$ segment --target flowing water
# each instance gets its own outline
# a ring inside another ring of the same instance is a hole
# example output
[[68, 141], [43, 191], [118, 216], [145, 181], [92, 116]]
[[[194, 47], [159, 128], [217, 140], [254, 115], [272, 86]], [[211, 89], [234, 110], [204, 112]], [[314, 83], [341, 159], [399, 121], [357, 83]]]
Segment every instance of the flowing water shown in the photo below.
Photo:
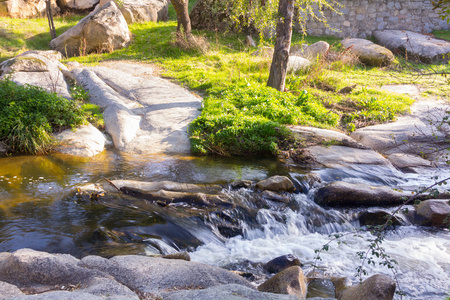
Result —
[[[304, 272], [310, 272], [314, 263], [326, 275], [348, 276], [355, 282], [355, 269], [360, 262], [357, 252], [367, 250], [368, 239], [372, 238], [369, 232], [352, 233], [359, 227], [357, 216], [361, 209], [326, 209], [314, 204], [313, 196], [316, 189], [327, 182], [338, 180], [390, 186], [408, 191], [432, 184], [435, 176], [444, 177], [450, 175], [448, 170], [422, 170], [419, 174], [403, 173], [388, 167], [361, 165], [319, 169], [308, 169], [284, 166], [273, 159], [242, 159], [151, 156], [130, 155], [108, 151], [92, 159], [83, 159], [60, 155], [38, 156], [19, 156], [0, 158], [0, 251], [12, 251], [26, 247], [50, 252], [69, 253], [79, 257], [89, 254], [109, 256], [120, 254], [165, 254], [188, 249], [193, 260], [227, 268], [251, 272], [263, 276], [261, 264], [281, 255], [294, 254], [302, 261]], [[390, 230], [383, 243], [387, 253], [398, 262], [398, 277], [401, 287], [407, 294], [406, 299], [444, 299], [449, 290], [450, 266], [450, 239], [448, 230], [419, 227], [408, 225]], [[221, 184], [237, 205], [237, 209], [219, 212], [181, 207], [163, 207], [128, 197], [105, 197], [96, 203], [76, 195], [76, 187], [83, 184], [101, 182], [103, 178], [154, 181], [167, 180], [194, 183]], [[290, 195], [290, 204], [256, 202], [254, 194], [250, 189], [230, 190], [227, 184], [238, 179], [261, 180], [273, 175], [289, 175], [302, 192]], [[340, 243], [332, 242], [328, 251], [321, 252], [321, 261], [315, 261], [316, 251], [330, 240], [329, 234], [346, 233]], [[367, 266], [368, 274], [383, 273], [392, 276], [389, 270], [376, 264]], [[220, 227], [225, 220], [234, 226], [226, 232]]]

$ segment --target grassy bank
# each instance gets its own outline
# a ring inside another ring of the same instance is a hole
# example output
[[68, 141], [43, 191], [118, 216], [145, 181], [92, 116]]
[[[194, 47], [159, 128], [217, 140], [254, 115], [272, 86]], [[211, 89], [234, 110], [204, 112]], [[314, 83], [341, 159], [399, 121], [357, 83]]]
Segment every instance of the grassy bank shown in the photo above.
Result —
[[[134, 40], [129, 47], [109, 53], [99, 53], [69, 59], [86, 64], [93, 64], [106, 59], [136, 60], [154, 64], [160, 68], [160, 75], [175, 81], [204, 97], [203, 109], [200, 117], [191, 124], [192, 150], [197, 154], [214, 153], [224, 155], [238, 155], [275, 153], [279, 148], [290, 147], [292, 140], [284, 125], [289, 124], [309, 125], [325, 128], [336, 128], [346, 131], [352, 131], [359, 127], [394, 120], [398, 114], [407, 112], [413, 100], [408, 97], [379, 90], [380, 86], [387, 84], [419, 84], [428, 89], [428, 96], [445, 96], [449, 90], [445, 77], [428, 75], [416, 76], [421, 72], [428, 72], [429, 66], [408, 63], [399, 58], [393, 66], [388, 68], [369, 68], [353, 63], [347, 64], [340, 60], [331, 63], [317, 62], [309, 71], [287, 75], [287, 92], [282, 93], [266, 86], [271, 57], [250, 55], [258, 49], [249, 47], [245, 43], [245, 35], [230, 33], [226, 34], [206, 31], [194, 32], [206, 42], [196, 49], [182, 49], [173, 45], [176, 22], [172, 20], [168, 22], [136, 24], [129, 25]], [[15, 27], [15, 20], [0, 18], [0, 28], [10, 27], [15, 28], [5, 33], [18, 38], [7, 49], [2, 45], [1, 52], [3, 58], [27, 49], [46, 49], [45, 44], [50, 40], [45, 25], [45, 19], [26, 20], [35, 29], [29, 37], [27, 26]], [[343, 51], [337, 38], [304, 37], [294, 33], [293, 44], [310, 43], [320, 40], [329, 42], [335, 52]], [[77, 17], [55, 19], [59, 34], [76, 23]], [[338, 93], [342, 88], [355, 86], [350, 93]], [[434, 65], [432, 70], [445, 71], [448, 66]], [[272, 45], [273, 41], [264, 41], [259, 47]]]

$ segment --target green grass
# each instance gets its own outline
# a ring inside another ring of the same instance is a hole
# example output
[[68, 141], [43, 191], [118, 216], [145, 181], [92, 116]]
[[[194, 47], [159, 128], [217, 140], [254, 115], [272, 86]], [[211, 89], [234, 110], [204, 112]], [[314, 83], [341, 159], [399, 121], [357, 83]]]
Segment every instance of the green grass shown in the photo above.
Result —
[[[108, 59], [136, 60], [155, 64], [161, 68], [161, 76], [171, 79], [203, 96], [204, 100], [201, 116], [191, 124], [191, 133], [193, 152], [199, 154], [217, 153], [221, 155], [274, 153], [291, 138], [285, 129], [284, 124], [298, 124], [329, 128], [337, 128], [350, 131], [362, 126], [395, 120], [399, 114], [407, 112], [413, 100], [407, 96], [381, 91], [380, 86], [388, 84], [419, 84], [428, 91], [422, 95], [432, 97], [445, 97], [449, 91], [449, 86], [445, 77], [427, 71], [431, 67], [407, 62], [400, 58], [389, 68], [374, 68], [353, 64], [344, 64], [340, 61], [332, 63], [317, 63], [307, 72], [288, 75], [286, 85], [288, 93], [281, 93], [265, 86], [271, 61], [269, 57], [250, 55], [258, 48], [251, 48], [245, 45], [245, 35], [236, 33], [221, 33], [202, 31], [194, 33], [208, 41], [208, 49], [181, 49], [174, 46], [174, 34], [176, 30], [173, 8], [169, 8], [169, 14], [172, 21], [156, 23], [130, 24], [129, 28], [133, 35], [133, 41], [129, 47], [109, 53], [97, 53], [69, 59], [92, 66], [100, 61]], [[49, 41], [48, 31], [42, 20], [27, 20], [35, 30], [28, 38], [24, 39], [26, 30], [15, 28], [21, 49], [46, 49], [43, 41]], [[331, 37], [306, 37], [294, 32], [292, 44], [305, 42], [310, 44], [322, 39], [330, 43], [333, 51], [342, 51], [339, 39]], [[76, 23], [76, 18], [55, 18], [55, 24], [60, 33]], [[448, 72], [448, 64], [430, 66], [436, 71]], [[357, 84], [350, 94], [336, 93], [342, 88]], [[264, 41], [264, 45], [272, 45], [273, 41]], [[419, 72], [432, 74], [418, 76]], [[41, 38], [39, 44], [35, 35]]]

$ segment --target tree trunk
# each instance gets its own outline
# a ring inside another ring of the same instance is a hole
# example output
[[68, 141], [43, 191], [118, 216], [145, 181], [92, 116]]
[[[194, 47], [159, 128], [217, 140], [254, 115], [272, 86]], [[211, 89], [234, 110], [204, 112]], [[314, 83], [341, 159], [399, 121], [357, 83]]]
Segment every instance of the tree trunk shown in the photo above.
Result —
[[276, 28], [276, 38], [273, 57], [270, 69], [269, 79], [268, 80], [267, 85], [281, 91], [285, 91], [285, 81], [292, 34], [292, 27], [294, 12], [294, 0], [279, 0], [278, 17], [279, 19]]
[[182, 27], [186, 39], [189, 40], [191, 37], [191, 23], [188, 10], [188, 0], [171, 0], [172, 4], [174, 7], [177, 17], [177, 33], [182, 33], [181, 28]]
[[51, 8], [51, 0], [46, 0], [46, 11], [49, 27], [51, 38], [54, 39], [57, 37], [55, 28], [54, 24], [53, 19]]

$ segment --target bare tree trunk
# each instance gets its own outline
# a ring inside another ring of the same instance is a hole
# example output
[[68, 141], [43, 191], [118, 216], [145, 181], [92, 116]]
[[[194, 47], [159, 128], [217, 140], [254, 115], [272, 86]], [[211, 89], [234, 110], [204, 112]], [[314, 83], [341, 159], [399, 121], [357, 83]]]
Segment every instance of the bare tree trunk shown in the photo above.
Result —
[[186, 39], [189, 40], [191, 37], [191, 23], [189, 15], [188, 6], [188, 0], [171, 0], [172, 4], [174, 7], [177, 17], [177, 32], [181, 34], [181, 26], [183, 29], [183, 31]]
[[269, 77], [267, 85], [281, 91], [285, 91], [285, 81], [292, 34], [292, 28], [294, 12], [294, 0], [279, 0], [278, 16], [279, 18], [276, 28], [276, 38], [273, 57], [271, 65]]
[[52, 40], [53, 39], [55, 39], [57, 37], [55, 28], [54, 24], [53, 19], [51, 8], [51, 0], [46, 0], [46, 12], [49, 25], [50, 32]]

